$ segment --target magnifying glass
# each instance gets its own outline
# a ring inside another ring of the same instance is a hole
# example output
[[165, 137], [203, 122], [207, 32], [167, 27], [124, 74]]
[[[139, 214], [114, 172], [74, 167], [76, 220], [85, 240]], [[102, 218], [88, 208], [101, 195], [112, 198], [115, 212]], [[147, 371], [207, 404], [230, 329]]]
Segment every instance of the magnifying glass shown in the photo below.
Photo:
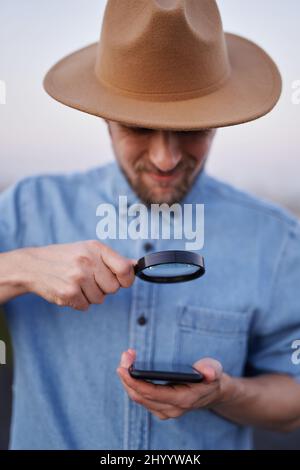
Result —
[[189, 281], [201, 277], [205, 272], [204, 258], [196, 253], [188, 251], [172, 250], [164, 251], [152, 253], [140, 258], [134, 268], [136, 276], [148, 282], [161, 283], [172, 283]]

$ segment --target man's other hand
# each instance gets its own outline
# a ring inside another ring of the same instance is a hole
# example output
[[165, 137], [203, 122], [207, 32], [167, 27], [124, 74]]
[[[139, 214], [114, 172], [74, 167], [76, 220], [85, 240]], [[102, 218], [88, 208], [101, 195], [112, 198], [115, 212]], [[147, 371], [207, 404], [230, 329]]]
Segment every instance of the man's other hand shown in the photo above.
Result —
[[214, 405], [223, 401], [224, 397], [223, 382], [223, 378], [225, 378], [221, 364], [216, 360], [209, 358], [204, 358], [198, 361], [193, 365], [204, 377], [203, 383], [195, 384], [172, 384], [160, 385], [137, 379], [132, 378], [127, 370], [136, 359], [136, 352], [130, 349], [122, 354], [120, 363], [117, 372], [127, 393], [132, 400], [148, 409], [154, 415], [162, 420], [173, 418], [177, 418], [189, 411], [204, 408], [209, 408]]

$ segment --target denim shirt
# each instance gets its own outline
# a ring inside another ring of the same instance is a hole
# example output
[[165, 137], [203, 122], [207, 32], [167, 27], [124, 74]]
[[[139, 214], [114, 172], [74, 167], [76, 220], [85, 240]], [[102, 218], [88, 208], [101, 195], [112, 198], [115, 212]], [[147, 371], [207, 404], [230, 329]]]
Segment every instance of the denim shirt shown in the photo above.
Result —
[[[6, 303], [5, 310], [14, 348], [13, 411], [10, 448], [17, 449], [249, 449], [252, 445], [252, 429], [237, 424], [208, 409], [193, 410], [179, 418], [162, 421], [149, 413], [145, 408], [129, 399], [116, 373], [121, 353], [129, 347], [136, 349], [138, 359], [149, 364], [157, 362], [190, 364], [204, 357], [213, 357], [221, 362], [225, 372], [235, 377], [274, 373], [289, 374], [300, 380], [300, 367], [292, 362], [292, 343], [300, 338], [300, 226], [298, 220], [279, 207], [254, 197], [214, 178], [202, 171], [182, 203], [205, 204], [205, 247], [198, 252], [205, 257], [206, 273], [202, 278], [185, 283], [173, 284], [155, 284], [136, 279], [131, 288], [122, 288], [115, 294], [107, 296], [103, 304], [93, 305], [84, 313], [51, 304], [34, 294], [20, 296]], [[139, 201], [116, 163], [78, 173], [34, 176], [21, 180], [0, 195], [0, 251], [7, 251], [21, 247], [73, 242], [81, 240], [96, 239], [96, 207], [102, 202], [117, 205], [119, 195], [126, 195], [130, 204]], [[149, 244], [152, 251], [176, 249], [185, 249], [185, 238], [178, 240], [105, 240], [111, 247], [126, 257], [138, 258], [144, 255]], [[142, 315], [147, 322], [138, 321]]]

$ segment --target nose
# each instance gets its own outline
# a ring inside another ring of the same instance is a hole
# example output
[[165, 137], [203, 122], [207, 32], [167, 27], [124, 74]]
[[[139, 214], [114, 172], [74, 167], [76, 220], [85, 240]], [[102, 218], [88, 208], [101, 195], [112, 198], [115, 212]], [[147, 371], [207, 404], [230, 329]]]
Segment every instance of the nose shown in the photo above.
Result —
[[178, 164], [182, 160], [182, 155], [180, 151], [176, 137], [171, 131], [156, 131], [151, 140], [149, 153], [149, 157], [151, 162], [155, 167], [161, 171], [166, 172], [173, 170]]

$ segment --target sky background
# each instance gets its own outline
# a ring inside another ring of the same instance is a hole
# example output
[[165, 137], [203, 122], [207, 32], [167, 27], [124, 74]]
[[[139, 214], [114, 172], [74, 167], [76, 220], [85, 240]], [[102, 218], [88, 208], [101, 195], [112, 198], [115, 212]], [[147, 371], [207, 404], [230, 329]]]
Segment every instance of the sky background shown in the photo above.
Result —
[[[0, 104], [0, 188], [4, 188], [16, 180], [28, 175], [44, 172], [63, 172], [87, 168], [105, 163], [113, 158], [109, 137], [102, 119], [73, 110], [54, 101], [43, 91], [42, 80], [47, 70], [59, 59], [73, 51], [98, 40], [106, 0], [0, 0], [0, 79], [6, 82], [6, 105]], [[239, 187], [284, 205], [300, 215], [300, 161], [299, 142], [300, 106], [292, 103], [292, 85], [295, 80], [300, 80], [299, 32], [300, 0], [242, 0], [218, 0], [225, 30], [245, 36], [262, 46], [275, 60], [281, 71], [284, 83], [282, 96], [278, 105], [270, 115], [251, 123], [219, 130], [207, 167], [210, 173]]]

